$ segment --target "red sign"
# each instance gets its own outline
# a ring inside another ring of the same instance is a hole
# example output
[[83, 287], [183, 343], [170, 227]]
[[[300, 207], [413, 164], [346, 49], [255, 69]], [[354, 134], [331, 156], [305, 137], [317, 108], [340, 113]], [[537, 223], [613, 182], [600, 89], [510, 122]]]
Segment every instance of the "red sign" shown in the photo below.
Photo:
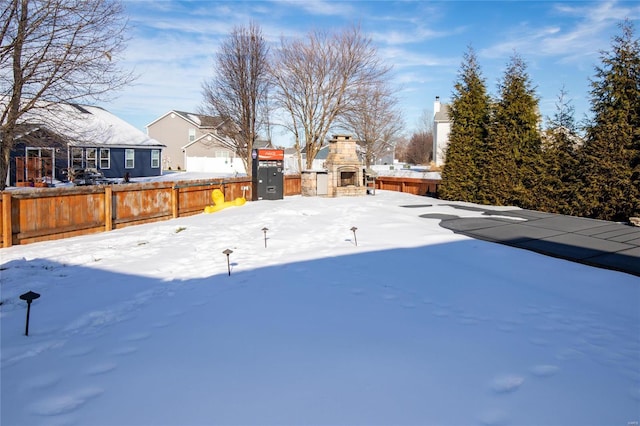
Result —
[[258, 149], [258, 159], [261, 160], [273, 161], [278, 160], [283, 160], [284, 158], [284, 150], [278, 149]]

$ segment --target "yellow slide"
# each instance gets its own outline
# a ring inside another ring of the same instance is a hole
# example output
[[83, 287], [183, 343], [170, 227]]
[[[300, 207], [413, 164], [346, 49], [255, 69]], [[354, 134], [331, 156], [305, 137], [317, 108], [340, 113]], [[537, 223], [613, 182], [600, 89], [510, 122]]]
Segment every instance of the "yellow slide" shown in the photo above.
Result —
[[246, 203], [246, 199], [243, 197], [237, 197], [234, 201], [224, 202], [224, 195], [220, 189], [214, 189], [211, 196], [214, 205], [206, 206], [204, 210], [205, 213], [212, 213], [223, 209], [228, 207], [235, 206], [240, 206]]

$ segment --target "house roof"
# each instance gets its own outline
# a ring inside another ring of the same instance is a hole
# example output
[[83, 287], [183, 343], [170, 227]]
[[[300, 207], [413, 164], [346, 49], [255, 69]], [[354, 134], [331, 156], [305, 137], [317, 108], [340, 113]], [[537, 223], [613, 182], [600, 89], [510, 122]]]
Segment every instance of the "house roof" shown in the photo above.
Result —
[[434, 114], [434, 121], [437, 122], [446, 122], [450, 121], [449, 114], [449, 105], [447, 104], [441, 104], [440, 109], [441, 110]]
[[73, 104], [55, 103], [41, 106], [27, 113], [23, 116], [20, 124], [24, 126], [35, 126], [39, 128], [58, 135], [66, 141], [69, 146], [105, 146], [114, 147], [118, 146], [133, 147], [162, 147], [166, 146], [156, 140], [149, 137], [142, 131], [102, 108], [94, 106]]
[[207, 132], [207, 133], [181, 147], [181, 149], [185, 150], [194, 145], [202, 142], [207, 143], [210, 141], [212, 144], [219, 145], [224, 147], [225, 142], [223, 138], [216, 134], [212, 132]]
[[201, 114], [182, 111], [175, 110], [171, 110], [147, 125], [147, 128], [166, 117], [172, 114], [181, 118], [189, 122], [195, 126], [202, 129], [215, 129], [221, 126], [225, 121], [223, 118], [217, 117]]
[[260, 149], [270, 149], [274, 148], [270, 140], [260, 139], [256, 139], [253, 145], [253, 148]]

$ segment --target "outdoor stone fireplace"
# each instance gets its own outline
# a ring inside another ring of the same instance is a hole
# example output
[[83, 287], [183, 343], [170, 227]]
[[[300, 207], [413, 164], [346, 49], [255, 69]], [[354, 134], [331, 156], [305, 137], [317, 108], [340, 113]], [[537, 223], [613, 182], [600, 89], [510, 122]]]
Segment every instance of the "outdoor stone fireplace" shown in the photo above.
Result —
[[356, 148], [356, 141], [351, 135], [334, 135], [329, 142], [329, 152], [325, 162], [325, 167], [328, 173], [328, 182], [327, 195], [330, 197], [366, 195], [366, 189], [363, 182], [363, 170]]
[[356, 151], [356, 140], [349, 135], [334, 135], [329, 142], [328, 154], [324, 164], [325, 170], [306, 170], [301, 173], [301, 191], [303, 196], [326, 196], [330, 197], [363, 195], [367, 193], [363, 180], [363, 168]]

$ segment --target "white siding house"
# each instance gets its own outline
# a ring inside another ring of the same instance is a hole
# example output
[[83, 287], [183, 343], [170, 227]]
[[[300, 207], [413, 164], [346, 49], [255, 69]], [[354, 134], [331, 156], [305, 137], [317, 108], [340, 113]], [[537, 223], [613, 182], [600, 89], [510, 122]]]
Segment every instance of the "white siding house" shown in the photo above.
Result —
[[433, 140], [433, 158], [436, 166], [441, 166], [445, 163], [446, 151], [449, 140], [449, 135], [451, 128], [451, 122], [449, 116], [449, 105], [440, 103], [439, 96], [436, 96], [434, 104]]

